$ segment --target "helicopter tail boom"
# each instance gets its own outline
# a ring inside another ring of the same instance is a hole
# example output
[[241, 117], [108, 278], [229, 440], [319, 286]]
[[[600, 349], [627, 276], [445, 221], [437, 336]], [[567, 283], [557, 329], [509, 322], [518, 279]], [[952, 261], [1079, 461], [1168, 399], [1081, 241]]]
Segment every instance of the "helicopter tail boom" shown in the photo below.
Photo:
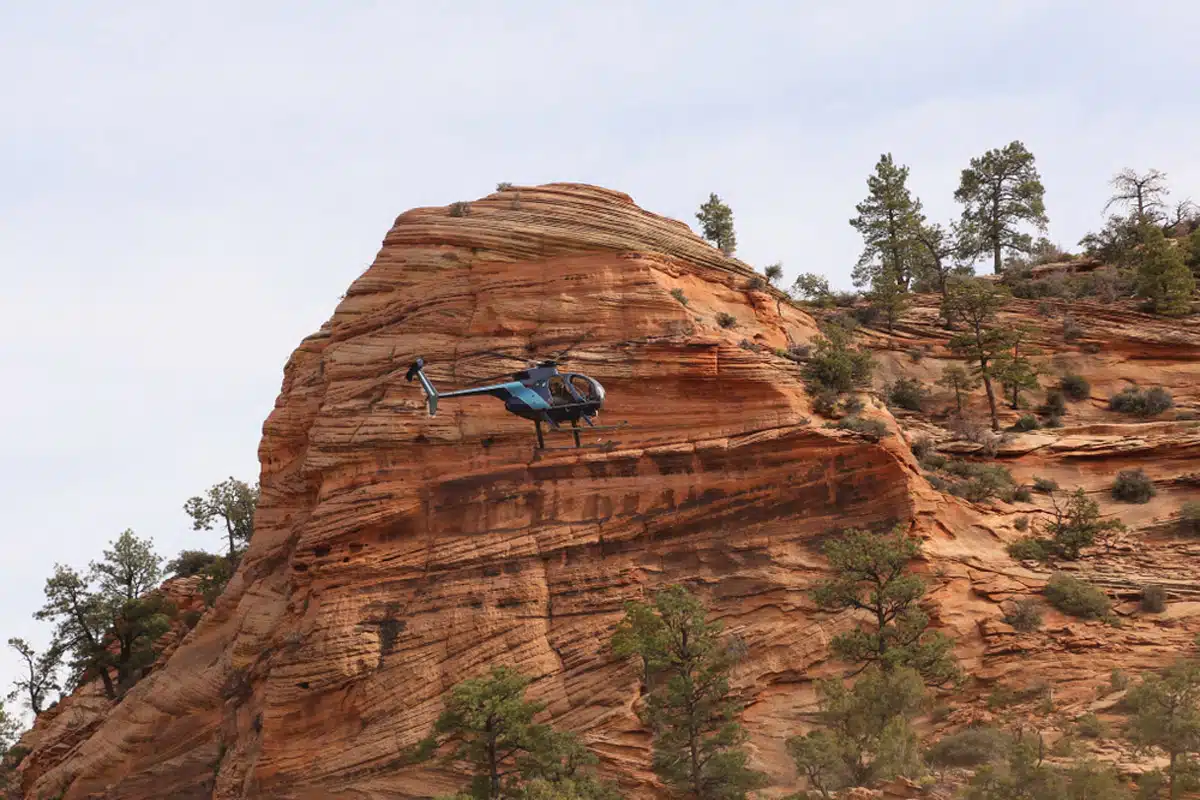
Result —
[[411, 382], [415, 376], [420, 382], [426, 396], [429, 416], [435, 416], [437, 411], [437, 404], [439, 395], [437, 391], [423, 371], [424, 362], [423, 358], [418, 357], [409, 368], [406, 374], [406, 379]]

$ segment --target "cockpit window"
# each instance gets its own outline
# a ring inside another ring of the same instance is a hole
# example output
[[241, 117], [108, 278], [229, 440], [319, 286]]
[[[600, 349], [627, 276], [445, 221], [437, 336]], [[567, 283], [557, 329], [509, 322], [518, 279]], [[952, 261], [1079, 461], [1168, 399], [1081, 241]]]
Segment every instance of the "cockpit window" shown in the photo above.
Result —
[[602, 399], [602, 391], [596, 382], [581, 375], [572, 375], [570, 379], [572, 386], [579, 395], [586, 401], [590, 402]]
[[550, 392], [552, 405], [556, 406], [568, 404], [575, 402], [567, 386], [566, 382], [562, 376], [556, 375], [549, 378], [548, 384]]

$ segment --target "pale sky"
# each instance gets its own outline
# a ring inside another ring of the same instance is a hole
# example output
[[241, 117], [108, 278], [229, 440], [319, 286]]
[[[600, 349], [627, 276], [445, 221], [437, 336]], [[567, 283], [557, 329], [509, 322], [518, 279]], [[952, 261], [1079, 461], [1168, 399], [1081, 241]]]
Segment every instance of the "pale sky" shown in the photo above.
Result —
[[[847, 223], [881, 152], [912, 168], [910, 183], [932, 218], [947, 221], [958, 213], [951, 194], [970, 157], [1020, 138], [1033, 152], [1046, 186], [1051, 239], [1069, 247], [1100, 223], [1109, 177], [1121, 167], [1164, 169], [1178, 197], [1200, 197], [1200, 2], [1174, 2], [857, 2], [718, 2], [326, 2], [90, 3], [11, 0], [0, 5], [0, 318], [10, 331], [0, 346], [0, 537], [0, 641], [16, 634], [44, 646], [50, 626], [31, 620], [55, 560], [83, 567], [126, 527], [153, 538], [164, 557], [187, 547], [219, 548], [219, 537], [190, 531], [183, 500], [229, 475], [256, 480], [258, 440], [291, 350], [326, 319], [350, 282], [370, 263], [393, 218], [406, 209], [483, 196], [498, 183], [588, 182], [626, 191], [644, 208], [688, 222], [711, 190], [733, 207], [741, 258], [758, 267], [782, 259], [788, 282], [800, 271], [822, 272], [847, 289], [860, 241]], [[18, 667], [14, 653], [0, 653], [0, 683], [7, 685]]]

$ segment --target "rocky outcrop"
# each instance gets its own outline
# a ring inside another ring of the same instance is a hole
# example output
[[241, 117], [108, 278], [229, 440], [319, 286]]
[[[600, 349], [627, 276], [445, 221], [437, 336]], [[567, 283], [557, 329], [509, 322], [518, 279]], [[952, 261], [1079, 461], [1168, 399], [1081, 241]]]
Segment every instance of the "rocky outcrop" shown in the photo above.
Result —
[[[927, 483], [906, 443], [928, 420], [891, 415], [875, 393], [863, 399], [895, 434], [876, 442], [822, 426], [786, 350], [815, 336], [815, 320], [678, 223], [643, 211], [623, 194], [580, 185], [559, 184], [501, 191], [465, 207], [416, 209], [398, 217], [372, 266], [352, 285], [328, 322], [299, 346], [285, 367], [281, 395], [264, 427], [260, 503], [252, 545], [224, 595], [165, 661], [114, 707], [96, 697], [86, 731], [74, 738], [45, 732], [21, 778], [30, 798], [405, 798], [446, 794], [462, 784], [458, 774], [403, 764], [401, 752], [427, 732], [449, 687], [499, 661], [525, 670], [554, 724], [580, 732], [630, 797], [654, 797], [648, 738], [633, 713], [639, 690], [634, 668], [611, 657], [607, 643], [624, 603], [670, 581], [690, 584], [748, 649], [737, 675], [755, 765], [770, 773], [775, 794], [797, 787], [782, 741], [804, 727], [813, 703], [812, 680], [838, 669], [826, 663], [828, 638], [852, 620], [816, 612], [808, 591], [826, 569], [819, 548], [830, 534], [851, 526], [905, 526], [925, 538], [935, 621], [956, 635], [959, 655], [977, 679], [938, 726], [975, 716], [990, 686], [1025, 680], [1029, 670], [1064, 685], [1061, 702], [1083, 703], [1115, 663], [1151, 667], [1182, 647], [1196, 621], [1179, 604], [1171, 618], [1146, 619], [1131, 610], [1121, 631], [1048, 615], [1045, 630], [1021, 636], [1000, 622], [1006, 601], [1038, 590], [1046, 575], [1003, 554], [1017, 514], [1037, 515], [1038, 503], [973, 505], [937, 492]], [[492, 397], [447, 400], [433, 419], [404, 371], [418, 354], [438, 386], [461, 388], [550, 356], [603, 382], [609, 395], [602, 422], [628, 421], [627, 428], [586, 437], [597, 449], [533, 451], [532, 424], [508, 415]], [[1107, 463], [1152, 462], [1176, 498], [1196, 490], [1184, 477], [1198, 447], [1191, 428], [1112, 425], [1099, 396], [1055, 435], [1012, 453], [1015, 474], [1050, 473], [1100, 492]], [[1196, 361], [1147, 344], [1155, 327], [1148, 321], [1127, 332], [1141, 343], [1063, 356], [1100, 372], [1096, 392], [1131, 375], [1171, 375], [1179, 397], [1194, 404]], [[892, 336], [864, 334], [881, 358], [879, 385], [900, 373], [933, 376], [948, 353], [930, 301], [910, 313]], [[1121, 548], [1090, 563], [1132, 586], [1130, 558], [1162, 579], [1176, 564], [1180, 594], [1190, 590], [1179, 542], [1166, 537], [1161, 545]], [[1114, 341], [1119, 321], [1097, 313], [1093, 337]]]

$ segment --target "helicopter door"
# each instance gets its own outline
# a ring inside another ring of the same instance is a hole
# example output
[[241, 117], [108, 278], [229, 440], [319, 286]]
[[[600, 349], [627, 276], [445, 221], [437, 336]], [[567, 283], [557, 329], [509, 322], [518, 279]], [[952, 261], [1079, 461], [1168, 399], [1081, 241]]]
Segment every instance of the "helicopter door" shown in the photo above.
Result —
[[577, 395], [585, 402], [594, 402], [603, 398], [596, 382], [582, 375], [574, 374], [569, 376], [571, 385]]
[[549, 378], [548, 383], [552, 406], [559, 406], [568, 405], [575, 402], [564, 378], [559, 375], [554, 375]]

